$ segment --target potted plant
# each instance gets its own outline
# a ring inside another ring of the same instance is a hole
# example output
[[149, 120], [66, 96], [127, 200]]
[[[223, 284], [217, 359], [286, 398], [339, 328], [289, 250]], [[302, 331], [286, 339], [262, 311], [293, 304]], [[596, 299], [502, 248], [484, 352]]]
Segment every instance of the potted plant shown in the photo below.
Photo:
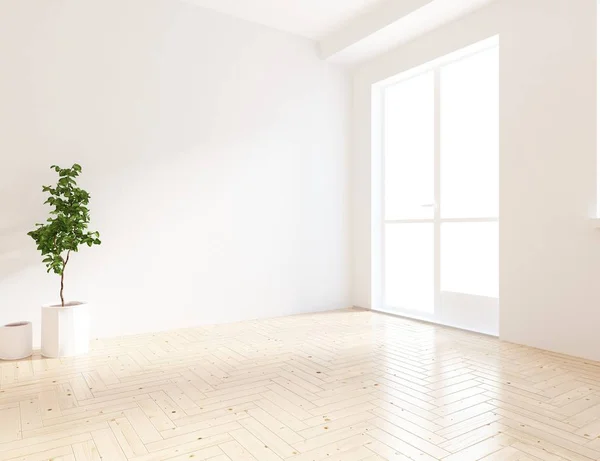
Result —
[[80, 245], [85, 244], [89, 246], [101, 244], [98, 232], [88, 230], [90, 215], [88, 207], [90, 194], [77, 186], [76, 179], [82, 171], [81, 165], [75, 164], [70, 168], [61, 168], [55, 165], [50, 167], [60, 175], [56, 186], [43, 186], [42, 190], [50, 195], [44, 203], [53, 207], [45, 224], [36, 224], [37, 228], [27, 234], [35, 240], [38, 249], [42, 254], [48, 272], [52, 272], [60, 276], [60, 304], [42, 306], [42, 333], [41, 337], [42, 355], [49, 357], [58, 357], [85, 354], [89, 349], [90, 309], [88, 303], [77, 301], [65, 302], [64, 292], [65, 270], [72, 254], [78, 251]]

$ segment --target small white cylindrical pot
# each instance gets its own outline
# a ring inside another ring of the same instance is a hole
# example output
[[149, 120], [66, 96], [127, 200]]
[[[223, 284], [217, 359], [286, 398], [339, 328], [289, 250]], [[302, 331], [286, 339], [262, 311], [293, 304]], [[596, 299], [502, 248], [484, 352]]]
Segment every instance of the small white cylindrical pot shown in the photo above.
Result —
[[73, 302], [62, 306], [51, 305], [42, 307], [42, 331], [41, 337], [42, 355], [49, 358], [65, 357], [85, 354], [89, 352], [90, 330], [90, 308], [89, 304], [81, 302]]
[[0, 359], [5, 360], [16, 360], [26, 358], [32, 355], [32, 326], [31, 322], [18, 322], [5, 325], [0, 327]]

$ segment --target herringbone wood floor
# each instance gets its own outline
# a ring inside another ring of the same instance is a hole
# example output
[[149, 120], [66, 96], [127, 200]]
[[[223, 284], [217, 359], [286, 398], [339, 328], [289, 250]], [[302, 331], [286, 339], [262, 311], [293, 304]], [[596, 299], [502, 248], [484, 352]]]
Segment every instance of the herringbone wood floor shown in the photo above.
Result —
[[95, 342], [92, 353], [85, 357], [57, 360], [38, 358], [1, 364], [0, 399], [0, 460], [45, 461], [147, 461], [170, 460], [252, 461], [382, 460], [507, 461], [553, 460], [586, 461], [600, 459], [600, 364], [501, 342], [496, 339], [364, 311], [341, 311], [192, 329]]

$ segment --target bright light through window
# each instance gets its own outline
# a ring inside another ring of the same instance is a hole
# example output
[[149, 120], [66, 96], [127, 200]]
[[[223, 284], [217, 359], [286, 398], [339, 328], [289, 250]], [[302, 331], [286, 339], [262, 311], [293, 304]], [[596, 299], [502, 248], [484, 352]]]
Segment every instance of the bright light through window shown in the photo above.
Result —
[[480, 49], [413, 74], [409, 77], [386, 85], [381, 91], [382, 105], [383, 221], [383, 303], [389, 309], [409, 310], [432, 316], [446, 302], [444, 292], [489, 299], [498, 297], [499, 131], [499, 50], [496, 42]]

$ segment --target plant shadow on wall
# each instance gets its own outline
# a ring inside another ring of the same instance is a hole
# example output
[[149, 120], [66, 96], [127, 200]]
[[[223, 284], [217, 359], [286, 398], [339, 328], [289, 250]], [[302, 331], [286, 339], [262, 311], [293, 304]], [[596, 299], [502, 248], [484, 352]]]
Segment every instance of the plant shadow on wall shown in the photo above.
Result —
[[[31, 228], [32, 222], [40, 219], [40, 215], [46, 211], [40, 193], [35, 185], [47, 181], [47, 171], [34, 167], [25, 167], [19, 165], [8, 169], [12, 172], [0, 181], [0, 236], [0, 297], [6, 295], [9, 300], [13, 290], [15, 295], [19, 297], [18, 281], [25, 273], [33, 271], [40, 274], [39, 257], [32, 249], [30, 238], [26, 234]], [[3, 316], [3, 320], [13, 320]], [[14, 304], [10, 300], [9, 304]]]
[[76, 179], [82, 171], [80, 164], [75, 164], [70, 168], [62, 168], [55, 165], [51, 167], [60, 176], [56, 186], [43, 186], [43, 191], [49, 195], [44, 203], [51, 206], [50, 216], [44, 224], [36, 224], [37, 228], [27, 234], [35, 240], [38, 249], [42, 254], [48, 273], [52, 272], [60, 276], [60, 305], [50, 305], [42, 306], [42, 328], [41, 335], [42, 355], [48, 357], [60, 357], [84, 354], [88, 352], [89, 346], [91, 317], [89, 304], [82, 302], [65, 302], [64, 292], [65, 272], [72, 253], [78, 252], [80, 245], [100, 245], [99, 232], [87, 230], [90, 220], [89, 208], [90, 194], [76, 185]]
[[[4, 277], [6, 277], [32, 266], [38, 260], [31, 254], [29, 245], [23, 244], [22, 234], [26, 233], [26, 227], [23, 225], [14, 226], [0, 228], [0, 283]], [[2, 218], [6, 218], [5, 214]]]

